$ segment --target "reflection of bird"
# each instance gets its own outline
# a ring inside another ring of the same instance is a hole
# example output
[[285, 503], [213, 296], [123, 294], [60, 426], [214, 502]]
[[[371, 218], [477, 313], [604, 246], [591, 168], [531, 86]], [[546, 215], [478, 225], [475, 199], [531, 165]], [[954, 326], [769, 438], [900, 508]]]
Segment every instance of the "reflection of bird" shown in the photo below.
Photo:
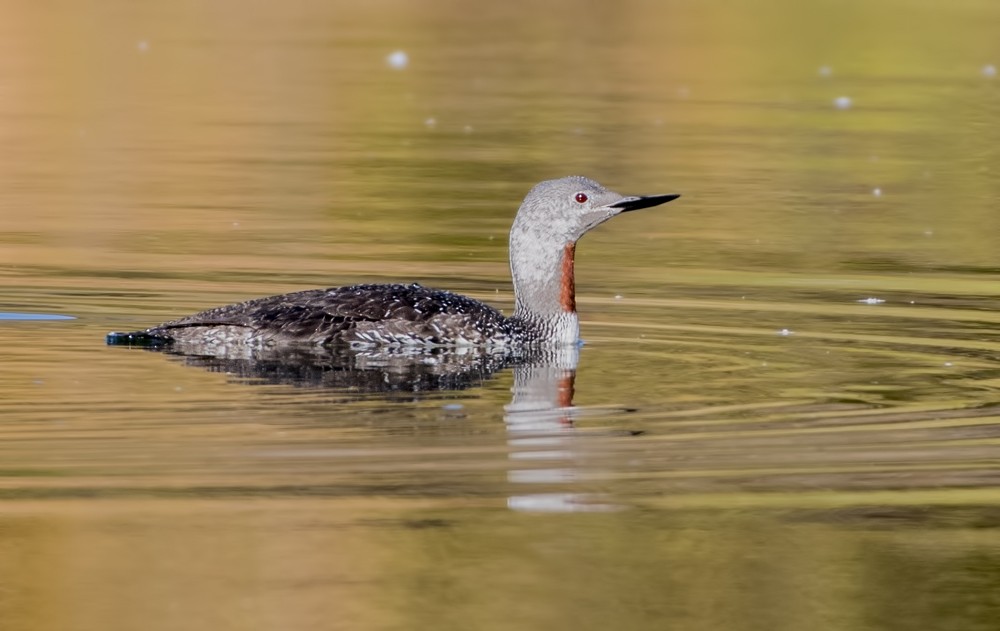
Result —
[[619, 213], [658, 205], [676, 199], [678, 195], [622, 196], [585, 177], [574, 176], [540, 183], [529, 192], [518, 211], [510, 233], [510, 263], [514, 284], [515, 314], [508, 318], [491, 306], [463, 296], [418, 285], [362, 285], [297, 292], [219, 307], [134, 333], [110, 333], [108, 344], [201, 346], [204, 351], [230, 345], [268, 346], [298, 342], [328, 346], [347, 345], [357, 348], [385, 346], [527, 346], [576, 343], [580, 334], [575, 302], [574, 255], [576, 241], [588, 231]]
[[[499, 372], [513, 363], [526, 360], [486, 347], [471, 348], [427, 347], [381, 347], [369, 349], [352, 349], [345, 346], [328, 348], [300, 345], [284, 345], [265, 348], [230, 346], [217, 348], [213, 354], [202, 353], [198, 345], [177, 344], [150, 348], [155, 351], [164, 351], [188, 365], [226, 374], [235, 381], [251, 384], [287, 385], [302, 388], [318, 388], [345, 399], [364, 398], [373, 395], [395, 401], [418, 399], [430, 393], [437, 394], [481, 387]], [[539, 350], [530, 357], [533, 361], [545, 362], [552, 356]]]

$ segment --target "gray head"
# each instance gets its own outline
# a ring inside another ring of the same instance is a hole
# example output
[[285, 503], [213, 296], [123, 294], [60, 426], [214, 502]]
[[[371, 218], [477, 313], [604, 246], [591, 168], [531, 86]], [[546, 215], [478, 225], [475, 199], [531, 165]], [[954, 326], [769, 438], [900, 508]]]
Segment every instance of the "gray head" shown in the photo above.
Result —
[[605, 188], [593, 180], [578, 175], [538, 183], [526, 196], [515, 218], [510, 235], [510, 262], [515, 292], [515, 316], [543, 331], [547, 340], [568, 344], [576, 342], [579, 335], [575, 301], [574, 260], [575, 244], [586, 232], [620, 213], [658, 205], [676, 199], [679, 195], [625, 196]]
[[575, 242], [592, 228], [623, 212], [659, 205], [675, 199], [680, 195], [625, 196], [605, 188], [593, 180], [580, 176], [570, 176], [542, 182], [533, 187], [524, 199], [514, 224], [522, 223], [521, 228], [530, 228], [539, 241], [551, 239], [558, 246]]

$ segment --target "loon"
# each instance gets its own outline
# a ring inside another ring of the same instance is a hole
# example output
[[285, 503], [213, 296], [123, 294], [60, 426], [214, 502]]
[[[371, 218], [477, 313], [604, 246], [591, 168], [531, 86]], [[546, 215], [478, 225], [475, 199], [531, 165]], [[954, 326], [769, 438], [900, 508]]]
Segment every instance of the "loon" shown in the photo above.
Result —
[[541, 182], [530, 190], [516, 214], [509, 236], [509, 257], [515, 295], [515, 313], [509, 318], [493, 307], [462, 295], [411, 284], [365, 284], [295, 292], [218, 307], [139, 331], [107, 334], [107, 344], [149, 346], [193, 346], [203, 350], [238, 345], [265, 347], [292, 344], [358, 348], [468, 346], [505, 348], [570, 345], [579, 343], [579, 323], [575, 301], [574, 258], [576, 242], [591, 229], [621, 213], [656, 206], [680, 197], [676, 194], [624, 196], [580, 175]]

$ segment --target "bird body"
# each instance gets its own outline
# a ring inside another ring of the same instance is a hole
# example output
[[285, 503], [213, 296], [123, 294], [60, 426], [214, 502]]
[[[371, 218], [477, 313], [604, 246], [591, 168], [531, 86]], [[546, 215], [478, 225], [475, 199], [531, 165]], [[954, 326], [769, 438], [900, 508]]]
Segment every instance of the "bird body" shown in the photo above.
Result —
[[576, 344], [579, 340], [579, 322], [576, 310], [574, 265], [575, 243], [587, 231], [619, 213], [672, 201], [678, 195], [622, 196], [585, 177], [573, 176], [539, 183], [527, 195], [516, 216], [510, 234], [510, 264], [514, 284], [515, 312], [508, 318], [493, 307], [468, 297], [415, 284], [368, 284], [295, 292], [218, 307], [132, 333], [109, 333], [108, 344], [145, 345], [197, 345], [206, 349], [235, 345], [264, 346], [303, 343], [330, 347], [344, 345], [355, 347], [457, 346], [500, 347]]

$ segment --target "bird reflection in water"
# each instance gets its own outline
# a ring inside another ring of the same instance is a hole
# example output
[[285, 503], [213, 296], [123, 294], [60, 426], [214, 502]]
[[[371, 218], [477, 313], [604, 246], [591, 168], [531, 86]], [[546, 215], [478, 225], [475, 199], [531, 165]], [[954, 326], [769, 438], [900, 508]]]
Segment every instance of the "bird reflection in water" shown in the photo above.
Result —
[[616, 508], [594, 493], [552, 492], [561, 485], [576, 483], [584, 476], [573, 464], [579, 457], [577, 446], [582, 437], [574, 430], [574, 421], [579, 412], [572, 402], [580, 347], [574, 345], [553, 348], [521, 349], [515, 352], [479, 347], [413, 347], [366, 349], [283, 346], [271, 348], [215, 347], [210, 355], [197, 345], [175, 345], [143, 348], [164, 353], [189, 365], [224, 374], [245, 383], [328, 389], [339, 394], [394, 399], [480, 387], [506, 369], [513, 370], [512, 400], [504, 407], [509, 449], [508, 481], [513, 485], [533, 485], [545, 491], [518, 493], [508, 496], [507, 505], [511, 510], [531, 512], [576, 512], [612, 510]]
[[[505, 407], [505, 420], [508, 431], [509, 457], [513, 465], [508, 472], [508, 480], [514, 484], [534, 484], [549, 487], [578, 482], [582, 476], [581, 470], [573, 465], [578, 456], [576, 445], [581, 437], [574, 431], [574, 420], [579, 411], [573, 404], [579, 347], [574, 345], [545, 350], [544, 357], [536, 357], [514, 366], [513, 400]], [[532, 512], [577, 512], [614, 510], [613, 506], [595, 494], [569, 492], [520, 493], [508, 498], [507, 506], [513, 510]], [[559, 463], [564, 466], [533, 467], [537, 463]]]

